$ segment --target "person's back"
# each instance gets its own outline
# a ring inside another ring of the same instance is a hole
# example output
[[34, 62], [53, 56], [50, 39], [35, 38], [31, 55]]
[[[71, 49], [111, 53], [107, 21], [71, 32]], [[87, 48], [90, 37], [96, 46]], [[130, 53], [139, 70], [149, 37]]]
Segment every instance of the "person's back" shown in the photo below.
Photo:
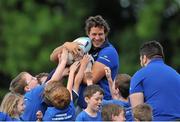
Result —
[[156, 120], [175, 120], [179, 118], [180, 118], [180, 92], [176, 92], [180, 90], [180, 75], [172, 68], [164, 63], [163, 58], [164, 56], [163, 51], [161, 46], [158, 42], [154, 41], [153, 41], [145, 43], [140, 49], [141, 61], [141, 65], [146, 67], [144, 67], [134, 74], [131, 81], [130, 96], [131, 103], [133, 106], [138, 103], [139, 104], [136, 99], [134, 98], [139, 99], [136, 97], [143, 94], [144, 100], [141, 100], [148, 104], [153, 108], [153, 119]]
[[[180, 117], [180, 92], [176, 92], [180, 89], [180, 77], [178, 73], [173, 69], [165, 64], [164, 64], [162, 59], [153, 59], [148, 66], [140, 71], [141, 73], [142, 71], [143, 75], [142, 79], [145, 79], [143, 83], [143, 84], [146, 89], [144, 92], [145, 101], [146, 103], [151, 105], [153, 108], [154, 119], [157, 120], [161, 119], [166, 120], [166, 118], [169, 119], [173, 119], [177, 117], [170, 114], [178, 114], [176, 115]], [[166, 116], [163, 115], [166, 114]]]

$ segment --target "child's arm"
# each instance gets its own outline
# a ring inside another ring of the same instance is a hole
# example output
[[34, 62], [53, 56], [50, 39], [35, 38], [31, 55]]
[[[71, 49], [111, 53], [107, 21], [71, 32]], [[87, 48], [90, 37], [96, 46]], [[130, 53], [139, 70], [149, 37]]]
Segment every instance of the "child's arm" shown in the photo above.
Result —
[[51, 81], [58, 81], [63, 77], [63, 73], [66, 65], [68, 56], [68, 52], [67, 49], [63, 48], [63, 51], [61, 55], [59, 54], [58, 56], [59, 62], [57, 67], [54, 73], [51, 78], [47, 83], [49, 83]]
[[88, 86], [93, 84], [93, 80], [92, 71], [90, 70], [91, 71], [87, 71], [85, 72], [86, 82]]
[[58, 46], [60, 47], [55, 48], [51, 54], [50, 56], [50, 60], [56, 62], [58, 62], [58, 54], [61, 54], [63, 49], [63, 46]]
[[113, 89], [112, 90], [113, 82], [111, 75], [111, 71], [109, 67], [105, 67], [104, 69], [105, 71], [106, 77], [108, 81], [109, 85], [109, 87], [112, 97], [114, 96]]
[[73, 90], [77, 93], [78, 93], [79, 89], [79, 85], [80, 85], [84, 76], [84, 72], [86, 68], [88, 63], [89, 63], [90, 59], [90, 56], [88, 55], [84, 55], [83, 59], [80, 61], [80, 65], [81, 64], [78, 72], [75, 77]]
[[58, 61], [58, 54], [62, 52], [64, 46], [66, 49], [68, 49], [68, 51], [73, 53], [75, 55], [79, 54], [81, 51], [81, 49], [79, 45], [81, 45], [81, 43], [75, 42], [65, 42], [63, 45], [58, 47], [54, 49], [50, 56], [50, 60], [56, 62]]
[[72, 90], [74, 78], [75, 73], [78, 68], [80, 64], [78, 60], [77, 62], [73, 63], [70, 67], [70, 71], [68, 79], [67, 88], [69, 90], [71, 97], [71, 101], [72, 99]]

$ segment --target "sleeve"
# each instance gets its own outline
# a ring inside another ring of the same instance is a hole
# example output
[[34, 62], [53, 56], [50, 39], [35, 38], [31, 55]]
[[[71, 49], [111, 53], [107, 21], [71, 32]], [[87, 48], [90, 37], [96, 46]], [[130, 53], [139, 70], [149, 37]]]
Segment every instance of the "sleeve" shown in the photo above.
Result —
[[98, 57], [96, 61], [100, 62], [101, 63], [106, 65], [107, 66], [112, 68], [113, 67], [118, 64], [119, 58], [119, 57], [115, 49], [111, 47], [106, 47], [108, 48], [104, 48], [101, 52], [100, 50]]
[[33, 106], [31, 105], [32, 101], [31, 96], [30, 98], [31, 94], [29, 92], [27, 95], [26, 94], [24, 98], [25, 106], [26, 106], [24, 111], [22, 115], [21, 114], [21, 118], [24, 122], [26, 120], [31, 120], [32, 116], [32, 111], [33, 107], [32, 109]]
[[102, 106], [104, 106], [108, 104], [110, 104], [112, 103], [108, 100], [103, 99], [102, 102]]
[[131, 77], [130, 88], [130, 92], [129, 90], [130, 94], [131, 94], [139, 92], [144, 92], [143, 85], [144, 75], [143, 77], [143, 73], [140, 69], [140, 71], [136, 72], [132, 78]]
[[75, 122], [79, 122], [83, 121], [83, 117], [82, 114], [83, 116], [82, 111], [81, 113], [77, 115]]
[[51, 110], [47, 109], [43, 117], [43, 121], [51, 121], [52, 120], [52, 116], [50, 111]]
[[0, 121], [12, 121], [12, 120], [7, 114], [0, 112]]

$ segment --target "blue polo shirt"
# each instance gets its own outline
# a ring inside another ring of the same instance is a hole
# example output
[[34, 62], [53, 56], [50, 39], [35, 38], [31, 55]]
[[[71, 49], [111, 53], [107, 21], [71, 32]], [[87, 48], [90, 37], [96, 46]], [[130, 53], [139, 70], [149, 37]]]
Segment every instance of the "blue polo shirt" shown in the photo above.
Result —
[[101, 113], [99, 112], [98, 112], [96, 117], [93, 117], [89, 115], [89, 114], [84, 111], [82, 111], [76, 118], [76, 122], [80, 121], [78, 122], [87, 121], [102, 121]]
[[48, 107], [43, 117], [43, 120], [46, 121], [74, 121], [75, 119], [75, 108], [73, 102], [71, 101], [69, 106], [67, 107], [69, 108], [64, 109], [60, 109], [53, 107]]
[[167, 65], [163, 62], [163, 59], [159, 58], [155, 58], [150, 61], [150, 63], [145, 67], [144, 67], [135, 73], [131, 80], [130, 85], [130, 94], [141, 92], [144, 94], [144, 101], [152, 107], [153, 111], [153, 119], [156, 121], [171, 120], [175, 120], [180, 118], [180, 91], [179, 93], [180, 85], [180, 76], [174, 69]]
[[12, 119], [6, 114], [2, 112], [0, 112], [0, 121], [12, 121]]
[[25, 120], [28, 121], [35, 121], [37, 120], [36, 113], [39, 109], [44, 115], [45, 110], [47, 109], [47, 105], [43, 102], [43, 97], [44, 85], [39, 85], [41, 86], [38, 86], [33, 89], [25, 94], [24, 98], [25, 104], [25, 108], [24, 112], [21, 117], [21, 119], [25, 121]]
[[[108, 40], [106, 40], [104, 44], [99, 48], [98, 49], [94, 49], [92, 48], [89, 53], [93, 56], [94, 60], [101, 63], [105, 65], [111, 69], [111, 74], [113, 81], [115, 77], [118, 73], [119, 67], [119, 57], [117, 52], [115, 48], [110, 44]], [[112, 99], [109, 88], [109, 86], [108, 82], [105, 75], [101, 80], [99, 80], [97, 84], [103, 89], [105, 94], [104, 95], [104, 99], [108, 100]], [[86, 108], [86, 104], [84, 100], [83, 93], [86, 86], [86, 85], [81, 84], [79, 90], [79, 94], [78, 105], [82, 108]]]

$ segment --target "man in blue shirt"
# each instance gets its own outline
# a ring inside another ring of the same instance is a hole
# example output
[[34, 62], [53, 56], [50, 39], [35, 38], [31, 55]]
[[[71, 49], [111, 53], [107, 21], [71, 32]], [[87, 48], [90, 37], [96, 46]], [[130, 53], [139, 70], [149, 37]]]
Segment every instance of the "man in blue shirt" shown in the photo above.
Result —
[[140, 60], [142, 68], [134, 74], [134, 75], [131, 80], [130, 89], [130, 100], [132, 107], [136, 106], [136, 105], [144, 103], [144, 102], [148, 104], [152, 107], [153, 111], [153, 118], [155, 121], [172, 120], [178, 120], [180, 117], [180, 91], [179, 93], [180, 85], [180, 75], [172, 68], [164, 63], [163, 58], [164, 58], [163, 49], [159, 42], [155, 41], [151, 41], [143, 44], [140, 49]]
[[[105, 94], [104, 95], [104, 99], [108, 100], [111, 99], [112, 99], [109, 88], [108, 82], [105, 76], [104, 66], [105, 67], [110, 67], [112, 75], [112, 77], [113, 81], [118, 72], [119, 66], [119, 58], [118, 54], [116, 50], [110, 43], [107, 38], [108, 34], [110, 29], [108, 23], [99, 15], [95, 16], [92, 16], [87, 19], [85, 29], [86, 33], [91, 40], [92, 42], [92, 47], [90, 51], [89, 52], [93, 57], [95, 61], [92, 67], [92, 69], [93, 83], [96, 84], [100, 85], [101, 88], [103, 88]], [[86, 78], [84, 78], [83, 83], [80, 87], [79, 92], [79, 104], [82, 108], [86, 108], [85, 101], [84, 103], [83, 93], [84, 89], [86, 86]], [[62, 46], [65, 47], [71, 52], [76, 53], [78, 54], [78, 50], [81, 50], [76, 42], [67, 42]], [[51, 60], [54, 61], [57, 59], [58, 50], [56, 50], [56, 54], [54, 51], [51, 55]]]

